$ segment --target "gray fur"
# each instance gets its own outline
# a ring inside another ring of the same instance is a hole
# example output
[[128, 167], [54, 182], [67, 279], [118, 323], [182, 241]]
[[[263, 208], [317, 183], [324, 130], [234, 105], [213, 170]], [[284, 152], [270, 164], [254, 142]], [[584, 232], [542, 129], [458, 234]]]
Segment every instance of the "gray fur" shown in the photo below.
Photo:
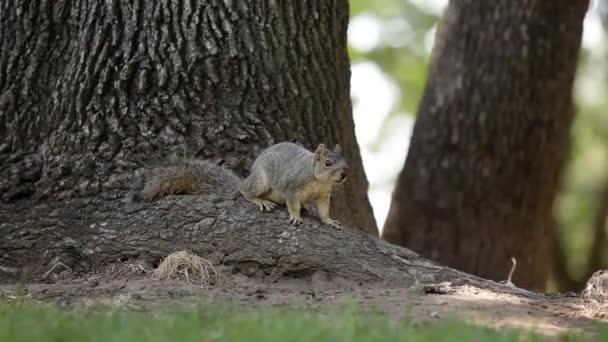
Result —
[[239, 190], [247, 200], [259, 206], [261, 210], [271, 211], [275, 204], [287, 204], [291, 222], [296, 224], [301, 222], [300, 209], [306, 202], [314, 201], [325, 210], [320, 215], [323, 222], [334, 225], [338, 223], [328, 217], [329, 198], [333, 184], [344, 181], [347, 168], [347, 164], [341, 153], [341, 149], [338, 144], [333, 150], [327, 150], [322, 143], [313, 153], [294, 143], [284, 142], [272, 146], [263, 151], [253, 164], [250, 175], [239, 185]]
[[186, 161], [189, 169], [191, 169], [195, 177], [201, 180], [201, 182], [207, 183], [213, 185], [216, 189], [219, 187], [227, 190], [225, 192], [235, 191], [242, 179], [230, 170], [207, 160], [194, 160], [190, 159]]
[[233, 192], [236, 196], [236, 190], [242, 179], [231, 171], [211, 162], [204, 160], [177, 158], [173, 158], [168, 161], [168, 165], [158, 167], [152, 170], [150, 178], [146, 181], [143, 189], [131, 198], [135, 201], [152, 201], [168, 195], [173, 195], [202, 193], [206, 191], [217, 191], [225, 193]]
[[[300, 188], [304, 185], [306, 181], [313, 178], [314, 165], [313, 160], [313, 153], [293, 143], [279, 143], [268, 148], [262, 152], [254, 162], [251, 168], [250, 174], [238, 188], [247, 197], [248, 194], [255, 196], [261, 195], [272, 188], [284, 192]], [[263, 175], [269, 178], [263, 182]]]
[[[250, 174], [238, 188], [247, 197], [245, 193], [254, 195], [261, 195], [260, 191], [267, 190], [268, 185], [271, 189], [286, 193], [291, 193], [301, 188], [315, 178], [326, 181], [335, 172], [346, 166], [346, 162], [340, 153], [326, 150], [325, 158], [332, 161], [332, 167], [327, 168], [321, 163], [316, 164], [314, 158], [315, 154], [296, 144], [288, 142], [283, 142], [271, 146], [262, 152], [255, 161], [252, 166]], [[268, 184], [261, 184], [262, 175], [268, 176]]]

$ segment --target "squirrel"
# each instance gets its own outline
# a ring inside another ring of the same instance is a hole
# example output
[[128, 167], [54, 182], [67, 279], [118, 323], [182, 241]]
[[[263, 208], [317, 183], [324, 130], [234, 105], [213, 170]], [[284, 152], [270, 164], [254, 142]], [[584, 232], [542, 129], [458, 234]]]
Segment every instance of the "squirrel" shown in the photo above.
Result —
[[283, 142], [271, 146], [264, 150], [253, 163], [249, 176], [243, 180], [228, 169], [205, 160], [185, 159], [156, 171], [135, 198], [149, 202], [168, 195], [193, 194], [209, 191], [239, 192], [250, 202], [258, 206], [261, 211], [271, 211], [279, 204], [285, 204], [288, 210], [290, 223], [294, 225], [302, 224], [301, 209], [304, 204], [315, 202], [321, 223], [341, 229], [341, 223], [329, 217], [332, 185], [345, 183], [348, 167], [339, 144], [330, 150], [320, 143], [314, 153], [297, 144], [289, 142]]

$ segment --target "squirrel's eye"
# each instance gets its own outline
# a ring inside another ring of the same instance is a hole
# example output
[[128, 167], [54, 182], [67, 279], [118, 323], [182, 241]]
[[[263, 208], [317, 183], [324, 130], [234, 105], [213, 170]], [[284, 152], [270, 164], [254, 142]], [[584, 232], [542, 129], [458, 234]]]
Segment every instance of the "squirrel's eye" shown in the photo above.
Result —
[[325, 162], [325, 166], [326, 166], [328, 167], [332, 165], [332, 161], [330, 160], [326, 160]]

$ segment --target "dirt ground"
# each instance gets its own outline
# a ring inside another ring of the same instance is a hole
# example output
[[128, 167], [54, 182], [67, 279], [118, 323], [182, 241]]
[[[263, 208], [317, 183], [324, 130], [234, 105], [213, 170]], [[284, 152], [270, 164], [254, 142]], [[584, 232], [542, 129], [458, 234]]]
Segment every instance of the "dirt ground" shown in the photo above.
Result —
[[406, 318], [416, 322], [430, 322], [453, 318], [497, 328], [506, 327], [532, 330], [551, 337], [567, 332], [594, 333], [594, 325], [601, 317], [602, 309], [573, 295], [547, 295], [520, 290], [517, 294], [496, 292], [468, 286], [445, 286], [438, 290], [416, 284], [407, 289], [380, 283], [355, 283], [345, 280], [327, 280], [320, 276], [306, 279], [283, 279], [279, 281], [263, 281], [238, 274], [222, 275], [216, 285], [204, 287], [193, 285], [183, 281], [156, 281], [142, 268], [134, 266], [123, 272], [106, 272], [84, 277], [72, 277], [69, 273], [56, 275], [47, 283], [0, 285], [0, 296], [9, 299], [22, 295], [36, 299], [53, 302], [66, 307], [85, 308], [108, 306], [137, 310], [161, 310], [203, 301], [235, 303], [246, 306], [269, 306], [324, 311], [343, 304], [354, 303], [365, 310], [371, 310], [385, 314], [395, 321]]

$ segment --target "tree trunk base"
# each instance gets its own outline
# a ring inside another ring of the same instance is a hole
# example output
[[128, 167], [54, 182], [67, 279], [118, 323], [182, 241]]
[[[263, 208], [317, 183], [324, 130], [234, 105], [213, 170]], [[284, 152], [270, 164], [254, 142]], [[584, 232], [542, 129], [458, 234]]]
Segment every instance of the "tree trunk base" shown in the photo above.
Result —
[[92, 274], [118, 262], [137, 263], [148, 269], [156, 267], [161, 259], [175, 251], [188, 250], [233, 273], [240, 273], [260, 279], [309, 278], [319, 274], [361, 282], [385, 282], [406, 287], [416, 283], [448, 282], [477, 284], [484, 280], [434, 263], [409, 250], [388, 243], [365, 233], [345, 228], [340, 230], [321, 224], [316, 217], [304, 216], [304, 224], [296, 227], [289, 224], [286, 208], [280, 207], [269, 213], [263, 213], [239, 196], [218, 194], [204, 194], [196, 196], [171, 196], [152, 203], [134, 203], [129, 200], [129, 193], [116, 191], [92, 198], [84, 198], [40, 204], [24, 202], [0, 209], [0, 234], [3, 238], [0, 244], [0, 281], [6, 283], [26, 278], [32, 281], [41, 281], [53, 267], [60, 267], [52, 272], [68, 269], [75, 275]]

